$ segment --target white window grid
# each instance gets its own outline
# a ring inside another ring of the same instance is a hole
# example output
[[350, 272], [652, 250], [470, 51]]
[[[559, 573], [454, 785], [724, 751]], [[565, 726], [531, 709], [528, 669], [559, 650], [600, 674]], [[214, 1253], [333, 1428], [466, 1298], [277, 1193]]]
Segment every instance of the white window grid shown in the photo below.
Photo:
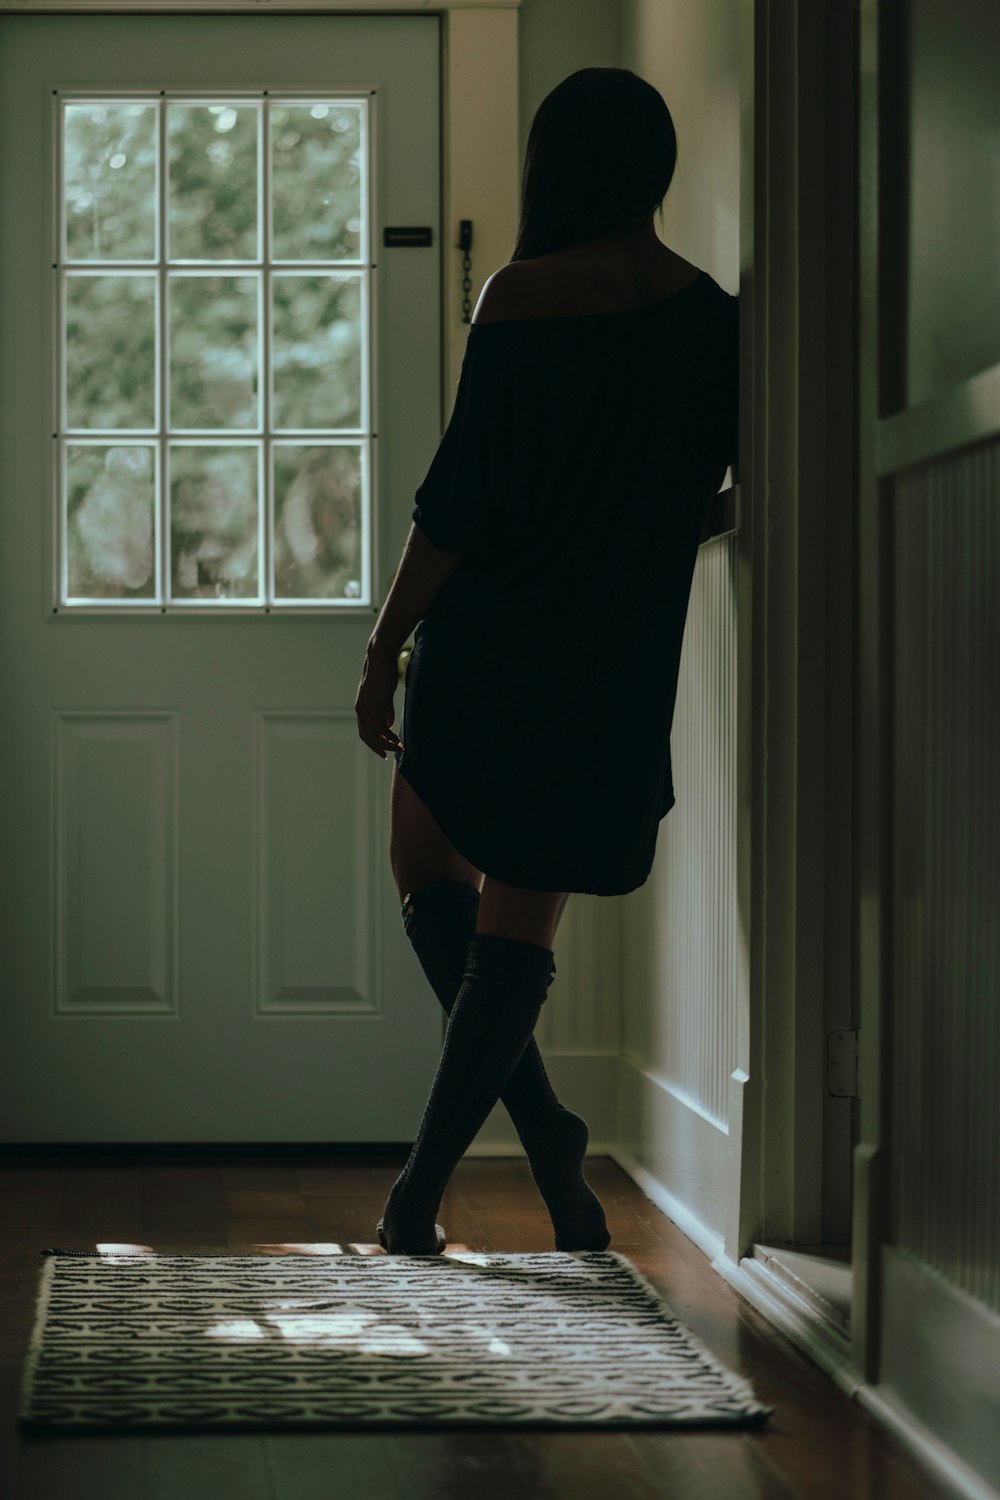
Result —
[[[377, 427], [375, 381], [376, 272], [374, 224], [376, 141], [375, 89], [302, 90], [158, 89], [57, 89], [52, 90], [51, 316], [52, 384], [53, 614], [155, 616], [345, 614], [372, 613], [373, 497], [375, 492]], [[157, 139], [154, 198], [156, 255], [152, 259], [70, 260], [66, 250], [64, 173], [62, 153], [64, 108], [71, 105], [119, 105], [139, 102], [155, 106]], [[270, 105], [360, 104], [362, 115], [360, 252], [355, 260], [293, 260], [272, 258], [271, 171], [268, 122]], [[257, 110], [257, 254], [256, 259], [199, 261], [168, 258], [166, 104], [254, 106]], [[185, 274], [257, 276], [258, 410], [261, 419], [256, 429], [173, 429], [168, 426], [168, 272], [180, 268]], [[71, 429], [66, 425], [65, 308], [64, 282], [68, 276], [106, 273], [153, 275], [157, 350], [154, 375], [155, 429]], [[258, 598], [169, 599], [170, 541], [166, 498], [169, 444], [178, 438], [187, 446], [256, 446], [258, 455], [258, 521], [259, 594]], [[342, 276], [360, 281], [361, 421], [357, 428], [271, 428], [273, 401], [271, 277], [274, 270], [283, 275]], [[148, 599], [77, 599], [68, 595], [66, 451], [69, 447], [147, 447], [153, 450], [156, 596]], [[360, 450], [361, 594], [351, 599], [274, 597], [274, 449], [305, 445], [315, 447], [348, 445]]]

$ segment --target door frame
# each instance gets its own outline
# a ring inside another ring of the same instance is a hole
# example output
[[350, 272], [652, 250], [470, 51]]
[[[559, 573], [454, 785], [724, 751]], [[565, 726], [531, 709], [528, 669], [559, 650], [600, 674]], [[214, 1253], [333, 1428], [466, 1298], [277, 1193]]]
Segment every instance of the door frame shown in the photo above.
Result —
[[828, 1096], [827, 1053], [830, 1031], [854, 1027], [852, 774], [854, 615], [853, 506], [857, 418], [852, 330], [857, 316], [853, 134], [857, 12], [850, 0], [823, 6], [789, 6], [782, 0], [760, 0], [756, 45], [759, 118], [757, 260], [764, 307], [759, 317], [761, 411], [758, 519], [755, 540], [755, 638], [761, 690], [754, 701], [760, 731], [753, 740], [757, 823], [755, 881], [760, 923], [754, 926], [756, 1001], [763, 1033], [762, 1061], [767, 1078], [761, 1121], [759, 1212], [755, 1240], [813, 1246], [851, 1239], [851, 1156], [857, 1101]]
[[887, 568], [889, 561], [888, 510], [876, 458], [882, 404], [879, 365], [879, 316], [878, 287], [880, 224], [879, 140], [879, 14], [877, 0], [862, 0], [860, 50], [859, 253], [860, 301], [858, 537], [858, 650], [857, 717], [858, 816], [857, 967], [862, 1045], [859, 1050], [860, 1136], [855, 1152], [852, 1337], [854, 1363], [867, 1382], [876, 1383], [879, 1378], [881, 1306], [881, 1247], [889, 1238], [890, 1143], [889, 1132], [888, 933], [891, 863], [891, 802], [884, 792], [890, 728], [884, 694], [890, 690]]
[[[767, 1264], [769, 1246], [812, 1246], [853, 1241], [859, 1100], [827, 1095], [829, 1031], [857, 1031], [855, 769], [857, 381], [857, 180], [858, 0], [830, 0], [823, 7], [789, 6], [782, 0], [741, 0], [743, 32], [741, 209], [741, 460], [746, 540], [745, 565], [752, 577], [749, 628], [742, 636], [740, 721], [746, 724], [750, 766], [740, 775], [741, 910], [746, 913], [750, 976], [750, 1013], [740, 1020], [739, 1056], [749, 1058], [750, 1088], [734, 1072], [732, 1089], [743, 1098], [742, 1141], [735, 1132], [726, 1252], [712, 1264], [793, 1338], [803, 1329], [784, 1313], [777, 1282]], [[814, 1354], [817, 1342], [807, 1329], [802, 1339]]]

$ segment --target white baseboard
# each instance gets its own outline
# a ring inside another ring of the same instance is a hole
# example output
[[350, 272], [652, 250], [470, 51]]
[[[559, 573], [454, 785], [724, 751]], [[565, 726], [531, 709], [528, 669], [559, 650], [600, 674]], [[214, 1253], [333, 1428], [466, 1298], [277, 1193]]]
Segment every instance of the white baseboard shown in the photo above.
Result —
[[724, 1247], [724, 1237], [704, 1225], [686, 1205], [666, 1188], [649, 1170], [642, 1165], [628, 1148], [614, 1142], [604, 1150], [636, 1183], [653, 1204], [683, 1231], [713, 1263]]
[[886, 1426], [907, 1451], [923, 1465], [934, 1480], [955, 1500], [998, 1500], [1000, 1492], [915, 1415], [889, 1388], [862, 1380], [849, 1360], [848, 1341], [835, 1339], [826, 1320], [794, 1292], [781, 1277], [750, 1255], [743, 1258], [738, 1266], [723, 1255], [711, 1263], [731, 1286], [831, 1377], [840, 1388]]
[[922, 1462], [936, 1481], [956, 1500], [997, 1500], [1000, 1490], [969, 1466], [962, 1457], [944, 1443], [903, 1404], [892, 1393], [866, 1383], [858, 1389], [857, 1400], [888, 1428], [917, 1460]]
[[[838, 1333], [813, 1305], [796, 1294], [786, 1279], [752, 1256], [743, 1257], [738, 1265], [724, 1254], [723, 1238], [709, 1230], [624, 1148], [613, 1144], [605, 1151], [629, 1174], [646, 1196], [702, 1250], [717, 1273], [837, 1383], [838, 1387], [883, 1423], [953, 1500], [1000, 1500], [1000, 1489], [993, 1487], [992, 1476], [974, 1468], [886, 1384], [874, 1385], [860, 1378], [850, 1359], [850, 1339]], [[929, 1367], [948, 1376], [951, 1410], [974, 1414], [976, 1429], [969, 1442], [982, 1455], [1000, 1430], [999, 1393], [994, 1371], [1000, 1368], [1000, 1319], [936, 1276], [934, 1296], [962, 1300], [962, 1326], [955, 1317], [927, 1312], [927, 1296], [906, 1296], [907, 1326], [912, 1330], [913, 1307], [921, 1307], [924, 1360], [904, 1362], [911, 1378]], [[956, 1338], [966, 1358], [956, 1358]], [[887, 1301], [886, 1317], [893, 1319], [892, 1308]], [[975, 1314], [975, 1337], [968, 1321]], [[886, 1253], [899, 1256], [890, 1246]]]
[[724, 1247], [724, 1223], [720, 1218], [731, 1195], [732, 1143], [725, 1127], [640, 1057], [623, 1050], [618, 1057], [618, 1138], [611, 1154], [659, 1208], [675, 1221], [710, 1259]]
[[826, 1320], [804, 1299], [798, 1296], [785, 1279], [764, 1263], [752, 1256], [743, 1256], [738, 1265], [721, 1253], [711, 1265], [736, 1291], [803, 1352], [825, 1371], [848, 1396], [854, 1398], [863, 1382], [850, 1362], [850, 1339], [839, 1337]]
[[928, 1451], [948, 1469], [958, 1457], [967, 1474], [957, 1476], [968, 1485], [960, 1493], [995, 1500], [1000, 1493], [1000, 1315], [949, 1280], [936, 1269], [898, 1245], [882, 1245], [882, 1291], [880, 1393], [887, 1419], [903, 1413], [919, 1427]]

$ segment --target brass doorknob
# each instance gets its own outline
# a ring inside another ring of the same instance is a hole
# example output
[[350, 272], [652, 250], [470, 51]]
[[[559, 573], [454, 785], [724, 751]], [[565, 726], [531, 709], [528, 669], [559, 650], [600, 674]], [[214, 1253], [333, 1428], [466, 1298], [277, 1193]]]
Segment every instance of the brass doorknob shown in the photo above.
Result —
[[408, 661], [413, 649], [412, 645], [405, 645], [400, 650], [397, 656], [397, 667], [399, 680], [403, 680], [405, 673]]

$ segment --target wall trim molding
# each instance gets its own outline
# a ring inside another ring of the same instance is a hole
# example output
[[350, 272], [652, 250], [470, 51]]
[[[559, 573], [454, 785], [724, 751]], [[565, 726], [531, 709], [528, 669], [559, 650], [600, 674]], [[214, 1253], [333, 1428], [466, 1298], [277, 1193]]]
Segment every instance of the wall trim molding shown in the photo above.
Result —
[[849, 1341], [840, 1342], [831, 1337], [829, 1326], [825, 1319], [774, 1270], [753, 1255], [743, 1256], [738, 1264], [720, 1253], [711, 1263], [713, 1269], [763, 1316], [825, 1372], [845, 1394], [854, 1399], [862, 1382], [851, 1363]]
[[996, 364], [960, 382], [945, 392], [875, 422], [875, 475], [890, 475], [931, 458], [941, 458], [958, 449], [995, 438], [1000, 431], [1000, 364]]
[[[734, 1189], [732, 1155], [735, 1143], [725, 1122], [718, 1120], [635, 1057], [624, 1052], [617, 1057], [618, 1129], [610, 1154], [663, 1212], [667, 1214], [710, 1258], [724, 1251], [727, 1214], [731, 1213], [726, 1194]], [[738, 1104], [742, 1120], [742, 1097], [730, 1091], [729, 1102]]]
[[713, 1268], [717, 1268], [716, 1263], [724, 1254], [724, 1235], [714, 1231], [695, 1215], [686, 1204], [662, 1184], [660, 1180], [641, 1163], [627, 1147], [615, 1142], [608, 1146], [605, 1153], [640, 1187], [646, 1197], [680, 1229], [708, 1258]]

